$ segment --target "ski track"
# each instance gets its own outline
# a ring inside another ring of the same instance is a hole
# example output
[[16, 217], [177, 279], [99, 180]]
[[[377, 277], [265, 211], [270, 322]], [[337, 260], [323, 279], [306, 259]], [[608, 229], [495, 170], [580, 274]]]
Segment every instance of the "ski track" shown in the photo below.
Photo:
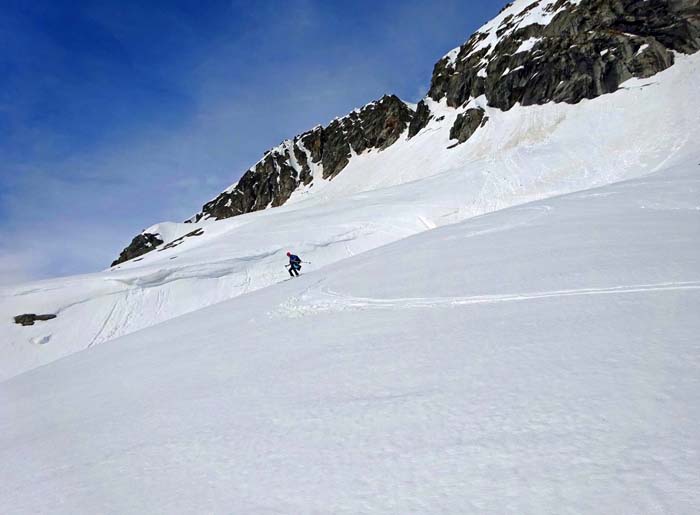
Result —
[[668, 282], [648, 284], [622, 285], [603, 288], [585, 288], [524, 293], [482, 295], [458, 297], [425, 297], [388, 299], [350, 296], [327, 289], [310, 290], [298, 297], [293, 297], [282, 303], [276, 312], [270, 313], [290, 317], [310, 315], [325, 312], [333, 312], [349, 310], [382, 309], [423, 309], [464, 306], [556, 298], [598, 295], [613, 295], [660, 292], [684, 290], [700, 290], [700, 281], [684, 281], [682, 282]]
[[100, 341], [100, 338], [105, 331], [111, 321], [119, 303], [120, 302], [115, 302], [99, 328], [87, 346], [87, 349], [91, 347], [96, 343]]

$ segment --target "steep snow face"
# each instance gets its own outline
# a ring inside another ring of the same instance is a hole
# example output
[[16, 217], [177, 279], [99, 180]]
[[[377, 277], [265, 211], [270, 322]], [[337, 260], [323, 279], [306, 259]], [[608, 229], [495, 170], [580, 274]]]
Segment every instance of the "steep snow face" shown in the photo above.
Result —
[[[424, 233], [339, 262], [290, 281], [225, 302], [105, 344], [0, 384], [0, 495], [4, 513], [535, 513], [700, 513], [699, 453], [700, 379], [700, 168], [695, 157], [643, 178], [518, 206]], [[374, 203], [397, 213], [387, 218], [358, 198], [355, 207], [371, 222], [410, 213], [386, 189]], [[277, 217], [274, 210], [248, 219], [248, 227], [256, 227], [258, 216]], [[356, 249], [362, 240], [346, 235], [344, 245]], [[302, 208], [282, 214], [301, 221]], [[128, 273], [144, 278], [144, 270], [133, 266]], [[327, 204], [326, 222], [336, 208]]]
[[[310, 189], [296, 191], [285, 206], [218, 221], [208, 220], [184, 224], [162, 224], [149, 229], [162, 235], [165, 242], [154, 251], [104, 272], [39, 282], [0, 290], [0, 378], [6, 378], [66, 355], [186, 313], [284, 280], [285, 252], [291, 249], [312, 263], [304, 267], [305, 272], [411, 235], [512, 205], [638, 176], [679, 161], [698, 162], [700, 108], [696, 100], [700, 58], [678, 55], [676, 65], [653, 77], [628, 81], [619, 92], [574, 105], [558, 104], [514, 108], [506, 112], [488, 107], [482, 97], [457, 110], [442, 103], [430, 102], [433, 119], [411, 140], [404, 135], [386, 150], [369, 150], [352, 158], [345, 170], [331, 181], [320, 180]], [[465, 143], [455, 146], [448, 133], [458, 114], [471, 107], [483, 107], [491, 120]], [[12, 317], [23, 313], [56, 314], [58, 318], [26, 327], [13, 324]]]

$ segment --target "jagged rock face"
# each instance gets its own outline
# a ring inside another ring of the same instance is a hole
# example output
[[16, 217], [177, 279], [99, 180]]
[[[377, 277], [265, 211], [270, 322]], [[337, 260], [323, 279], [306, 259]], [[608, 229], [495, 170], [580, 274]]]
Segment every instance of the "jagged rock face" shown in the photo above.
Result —
[[480, 108], [471, 108], [458, 115], [453, 126], [450, 131], [450, 139], [457, 139], [459, 143], [464, 143], [470, 138], [479, 127], [484, 125], [488, 120], [484, 110]]
[[358, 154], [370, 149], [376, 149], [383, 150], [395, 143], [411, 121], [413, 116], [413, 111], [396, 96], [387, 96], [378, 102], [370, 104], [359, 111], [355, 111], [343, 118], [334, 120], [328, 127], [316, 133], [320, 139], [319, 143], [310, 142], [311, 146], [319, 151], [323, 170], [323, 179], [334, 178], [347, 164], [351, 155], [351, 150]]
[[[508, 8], [483, 32], [477, 32], [461, 47], [438, 62], [435, 67], [429, 95], [434, 100], [446, 99], [448, 105], [455, 107], [462, 106], [472, 98], [485, 95], [490, 106], [507, 110], [519, 102], [523, 105], [542, 104], [552, 101], [572, 103], [615, 91], [622, 82], [632, 77], [648, 77], [671, 66], [674, 60], [673, 51], [692, 53], [700, 49], [700, 3], [696, 0], [584, 0], [577, 5], [569, 0], [543, 1], [532, 4], [518, 13]], [[526, 22], [529, 16], [544, 5], [542, 15], [552, 17], [546, 25]]]
[[149, 233], [143, 233], [136, 236], [132, 241], [120, 254], [117, 260], [113, 261], [111, 265], [112, 267], [129, 260], [140, 256], [149, 252], [164, 242], [157, 235]]
[[[203, 206], [202, 211], [195, 219], [198, 220], [205, 216], [222, 219], [283, 204], [300, 184], [306, 184], [312, 179], [306, 156], [297, 146], [299, 139], [298, 137], [290, 144], [284, 144], [281, 149], [268, 152], [255, 166], [244, 174], [232, 190], [225, 192]], [[298, 161], [299, 167], [293, 166]]]
[[320, 171], [323, 179], [331, 179], [346, 167], [353, 152], [359, 154], [369, 149], [382, 150], [395, 143], [411, 122], [414, 116], [413, 111], [397, 97], [392, 95], [383, 98], [330, 123], [327, 127], [317, 127], [291, 140], [268, 152], [262, 160], [244, 174], [235, 186], [203, 206], [202, 211], [195, 217], [195, 221], [205, 217], [221, 219], [284, 204], [299, 186], [310, 184], [313, 179], [312, 166]]
[[431, 111], [424, 100], [421, 100], [417, 105], [416, 111], [409, 126], [408, 138], [411, 138], [418, 134], [428, 123], [432, 117]]

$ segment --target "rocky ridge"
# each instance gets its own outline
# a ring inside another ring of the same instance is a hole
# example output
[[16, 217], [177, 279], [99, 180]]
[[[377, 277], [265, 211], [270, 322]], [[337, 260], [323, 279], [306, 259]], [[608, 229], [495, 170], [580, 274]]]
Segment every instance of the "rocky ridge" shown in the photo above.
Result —
[[[616, 91], [621, 83], [632, 77], [649, 77], [671, 66], [674, 61], [674, 52], [693, 53], [700, 49], [700, 0], [517, 0], [504, 8], [499, 15], [480, 29], [463, 44], [439, 60], [435, 66], [427, 98], [461, 110], [449, 132], [456, 145], [466, 142], [488, 119], [487, 111], [472, 102], [482, 96], [490, 108], [509, 110], [517, 104], [524, 106], [552, 102], [574, 103]], [[298, 188], [312, 187], [315, 179], [331, 180], [345, 168], [354, 154], [386, 149], [406, 133], [407, 138], [415, 137], [434, 118], [425, 99], [413, 108], [392, 94], [332, 121], [327, 127], [318, 126], [270, 150], [233, 185], [202, 207], [201, 211], [188, 221], [193, 222], [208, 218], [219, 220], [284, 204]], [[164, 242], [155, 234], [141, 233], [120, 255], [112, 266], [145, 254]]]
[[633, 77], [649, 77], [671, 66], [674, 61], [674, 52], [693, 53], [700, 49], [700, 1], [693, 0], [547, 0], [531, 3], [527, 0], [518, 0], [504, 9], [497, 17], [474, 34], [466, 43], [447, 54], [435, 66], [429, 97], [437, 101], [444, 99], [449, 106], [458, 107], [483, 94], [491, 107], [508, 110], [518, 103], [525, 106], [550, 102], [576, 103], [585, 98], [590, 99], [617, 90], [621, 83]]
[[329, 181], [346, 167], [353, 153], [358, 154], [371, 149], [383, 150], [394, 143], [406, 129], [414, 117], [414, 111], [396, 96], [384, 97], [333, 121], [327, 127], [319, 126], [294, 138], [267, 152], [261, 160], [246, 172], [236, 184], [205, 205], [192, 221], [208, 218], [221, 219], [284, 204], [298, 187], [311, 184], [315, 176]]

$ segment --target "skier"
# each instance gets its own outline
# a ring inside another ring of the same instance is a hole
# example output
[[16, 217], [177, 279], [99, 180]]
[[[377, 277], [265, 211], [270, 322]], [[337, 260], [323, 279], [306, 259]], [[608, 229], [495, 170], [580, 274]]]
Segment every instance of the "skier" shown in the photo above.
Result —
[[302, 261], [298, 256], [291, 253], [292, 252], [287, 252], [286, 256], [287, 255], [289, 259], [288, 271], [291, 277], [299, 276], [299, 270], [301, 269], [301, 265]]

